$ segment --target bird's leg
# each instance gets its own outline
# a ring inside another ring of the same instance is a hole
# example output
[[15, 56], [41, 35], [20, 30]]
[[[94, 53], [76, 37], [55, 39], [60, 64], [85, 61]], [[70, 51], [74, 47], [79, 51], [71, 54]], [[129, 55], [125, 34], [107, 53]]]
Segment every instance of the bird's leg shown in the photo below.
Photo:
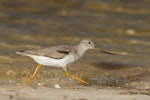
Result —
[[89, 83], [85, 81], [80, 78], [76, 77], [75, 76], [70, 74], [71, 73], [66, 70], [65, 72], [66, 76], [67, 76], [76, 80], [80, 83], [84, 84], [88, 84]]
[[38, 64], [33, 73], [27, 81], [27, 84], [31, 84], [31, 83], [35, 76], [37, 72], [42, 65], [40, 64]]

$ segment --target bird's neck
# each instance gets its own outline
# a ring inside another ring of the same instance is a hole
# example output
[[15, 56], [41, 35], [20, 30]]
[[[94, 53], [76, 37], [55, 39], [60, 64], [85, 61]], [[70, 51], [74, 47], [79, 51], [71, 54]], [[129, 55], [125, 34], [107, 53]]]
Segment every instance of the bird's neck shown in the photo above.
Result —
[[77, 45], [78, 50], [76, 51], [78, 51], [78, 55], [81, 57], [87, 50], [86, 48], [81, 45]]

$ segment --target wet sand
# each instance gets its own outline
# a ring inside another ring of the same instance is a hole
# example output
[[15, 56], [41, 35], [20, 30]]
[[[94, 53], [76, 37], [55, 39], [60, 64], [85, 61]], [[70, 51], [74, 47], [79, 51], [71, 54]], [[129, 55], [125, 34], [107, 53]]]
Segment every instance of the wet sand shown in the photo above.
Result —
[[[121, 100], [149, 100], [150, 98], [150, 96], [141, 94], [142, 92], [143, 91], [138, 91], [136, 94], [135, 90], [117, 89], [109, 88], [111, 89], [102, 89], [84, 88], [77, 87], [75, 88], [65, 88], [61, 89], [51, 88], [43, 87], [39, 87], [33, 86], [35, 87], [25, 86], [3, 86], [5, 87], [0, 87], [1, 94], [0, 95], [1, 100]], [[143, 92], [144, 94], [144, 91]]]

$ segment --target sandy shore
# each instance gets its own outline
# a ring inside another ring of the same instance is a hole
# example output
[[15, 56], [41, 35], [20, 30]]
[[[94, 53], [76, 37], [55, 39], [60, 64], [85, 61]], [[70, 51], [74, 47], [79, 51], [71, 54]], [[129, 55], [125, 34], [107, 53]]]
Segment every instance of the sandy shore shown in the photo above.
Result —
[[1, 86], [0, 89], [0, 100], [150, 100], [150, 96], [142, 94], [132, 94], [130, 93], [131, 91], [123, 89], [103, 89], [85, 88], [78, 88], [74, 89], [68, 88], [58, 88], [60, 89], [55, 88], [41, 87], [37, 86], [33, 87], [27, 86]]

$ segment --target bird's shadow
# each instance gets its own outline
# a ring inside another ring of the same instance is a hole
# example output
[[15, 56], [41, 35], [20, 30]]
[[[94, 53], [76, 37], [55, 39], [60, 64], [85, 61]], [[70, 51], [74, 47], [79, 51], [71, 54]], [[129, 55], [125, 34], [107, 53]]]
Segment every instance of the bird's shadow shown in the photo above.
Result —
[[107, 62], [95, 62], [90, 64], [94, 65], [93, 66], [99, 69], [108, 70], [120, 70], [132, 68], [137, 65], [123, 63]]

